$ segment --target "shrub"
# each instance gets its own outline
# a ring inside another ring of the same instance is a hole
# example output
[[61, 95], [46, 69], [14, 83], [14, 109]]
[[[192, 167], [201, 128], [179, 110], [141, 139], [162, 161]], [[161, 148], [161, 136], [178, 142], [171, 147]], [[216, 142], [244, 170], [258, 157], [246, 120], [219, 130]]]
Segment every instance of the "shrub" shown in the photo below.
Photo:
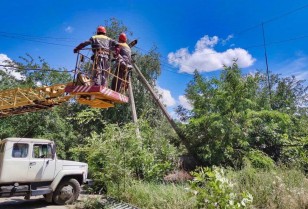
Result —
[[233, 183], [228, 179], [226, 177], [223, 169], [219, 168], [213, 167], [213, 169], [207, 168], [198, 168], [200, 169], [193, 173], [194, 178], [189, 187], [190, 194], [196, 196], [197, 200], [196, 208], [201, 208], [209, 208], [208, 209], [221, 208], [235, 209], [248, 207], [253, 202], [253, 197], [249, 192], [234, 193], [233, 188]]
[[97, 193], [102, 187], [106, 192], [110, 188], [115, 188], [113, 184], [117, 185], [118, 189], [121, 189], [120, 186], [126, 187], [128, 179], [143, 179], [149, 181], [162, 181], [164, 175], [172, 168], [172, 161], [175, 157], [175, 148], [169, 144], [166, 138], [158, 138], [155, 133], [155, 129], [150, 127], [145, 123], [141, 123], [140, 128], [142, 131], [142, 138], [137, 138], [135, 134], [135, 126], [132, 124], [128, 124], [122, 127], [115, 124], [107, 124], [104, 133], [98, 134], [96, 132], [92, 132], [91, 137], [86, 138], [87, 142], [85, 146], [72, 149], [71, 152], [74, 153], [75, 158], [79, 158], [81, 156], [86, 159], [89, 165], [89, 170], [92, 178], [97, 186], [96, 191]]
[[[272, 169], [275, 167], [275, 162], [267, 155], [263, 152], [258, 150], [253, 150], [247, 153], [246, 157], [255, 169], [256, 168], [267, 169], [267, 170]], [[247, 161], [246, 159], [246, 163], [248, 163]], [[245, 163], [245, 160], [244, 161]]]

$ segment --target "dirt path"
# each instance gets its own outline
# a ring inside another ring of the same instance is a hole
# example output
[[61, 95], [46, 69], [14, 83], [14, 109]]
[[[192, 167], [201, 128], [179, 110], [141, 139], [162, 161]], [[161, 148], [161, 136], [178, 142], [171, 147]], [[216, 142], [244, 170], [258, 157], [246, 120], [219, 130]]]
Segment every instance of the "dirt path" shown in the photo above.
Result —
[[41, 197], [43, 196], [38, 196], [36, 197], [31, 197], [31, 199], [29, 200], [24, 200], [24, 198], [22, 197], [1, 198], [0, 199], [0, 209], [68, 209], [72, 207], [68, 206], [61, 206], [49, 204]]

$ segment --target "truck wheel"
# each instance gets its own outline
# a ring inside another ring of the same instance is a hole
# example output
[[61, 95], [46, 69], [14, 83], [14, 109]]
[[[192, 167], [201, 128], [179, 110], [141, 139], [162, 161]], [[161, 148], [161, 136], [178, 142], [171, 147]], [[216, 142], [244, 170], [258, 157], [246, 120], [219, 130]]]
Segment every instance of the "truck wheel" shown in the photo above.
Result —
[[58, 205], [70, 204], [74, 202], [78, 197], [80, 193], [80, 186], [79, 182], [75, 179], [71, 178], [73, 179], [68, 179], [61, 181], [61, 182], [58, 186], [53, 194], [53, 202]]

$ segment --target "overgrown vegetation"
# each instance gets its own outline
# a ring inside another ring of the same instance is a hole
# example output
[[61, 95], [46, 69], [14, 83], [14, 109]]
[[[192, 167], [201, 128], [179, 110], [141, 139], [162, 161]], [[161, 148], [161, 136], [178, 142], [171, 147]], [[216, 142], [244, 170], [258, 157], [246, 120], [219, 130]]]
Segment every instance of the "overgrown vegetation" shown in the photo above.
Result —
[[[150, 181], [157, 182], [161, 181], [164, 175], [173, 168], [172, 162], [176, 157], [176, 152], [175, 147], [169, 144], [167, 140], [156, 133], [159, 132], [159, 127], [155, 129], [150, 128], [146, 122], [140, 122], [141, 139], [136, 138], [135, 127], [131, 123], [121, 127], [114, 124], [106, 124], [105, 132], [100, 134], [93, 132], [91, 136], [85, 139], [86, 141], [85, 145], [77, 147], [71, 150], [75, 159], [80, 159], [82, 158], [89, 163], [90, 171], [94, 180], [98, 183], [103, 183], [98, 185], [98, 189], [106, 188], [106, 193], [108, 188], [114, 189], [115, 184], [119, 190], [125, 188], [131, 179], [142, 179], [146, 181]], [[111, 193], [115, 193], [113, 190]]]
[[294, 208], [294, 209], [307, 208], [308, 206], [307, 196], [308, 194], [308, 182], [305, 174], [301, 171], [296, 168], [292, 168], [283, 166], [276, 167], [275, 169], [267, 170], [262, 170], [253, 168], [249, 163], [244, 169], [238, 171], [230, 170], [227, 176], [235, 182], [234, 192], [240, 193], [246, 191], [248, 191], [253, 197], [253, 205], [258, 208], [277, 208], [281, 209]]
[[[303, 168], [307, 166], [307, 151], [302, 146], [308, 143], [306, 124], [307, 126], [307, 87], [303, 86], [303, 81], [297, 81], [294, 77], [290, 78], [280, 78], [276, 75], [271, 76], [271, 99], [269, 96], [265, 75], [258, 73], [251, 75], [241, 75], [241, 72], [235, 61], [232, 66], [226, 66], [219, 79], [215, 78], [208, 79], [202, 77], [196, 70], [194, 79], [189, 84], [186, 90], [186, 96], [194, 107], [191, 112], [179, 107], [178, 112], [187, 123], [183, 128], [190, 143], [188, 150], [195, 155], [202, 164], [207, 166], [216, 165], [231, 166], [239, 169], [243, 164], [243, 158], [248, 157], [259, 166], [268, 166], [270, 162], [269, 158], [276, 162], [289, 163], [295, 164]], [[266, 165], [262, 165], [262, 161]]]
[[129, 184], [125, 191], [126, 192], [121, 193], [120, 198], [137, 206], [140, 208], [164, 208], [168, 209], [181, 208], [186, 209], [193, 208], [196, 201], [194, 197], [189, 196], [187, 191], [185, 185], [177, 184], [179, 185], [173, 184], [168, 185], [164, 184], [139, 181], [134, 181]]

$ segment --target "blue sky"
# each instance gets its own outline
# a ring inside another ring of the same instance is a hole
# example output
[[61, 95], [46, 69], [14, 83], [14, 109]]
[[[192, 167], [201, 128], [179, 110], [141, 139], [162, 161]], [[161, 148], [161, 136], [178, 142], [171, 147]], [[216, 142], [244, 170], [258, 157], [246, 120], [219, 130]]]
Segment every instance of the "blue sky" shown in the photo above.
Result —
[[[16, 1], [0, 0], [1, 9], [0, 48], [0, 62], [5, 58], [20, 61], [18, 57], [28, 53], [35, 58], [41, 56], [54, 68], [63, 67], [73, 70], [76, 56], [72, 52], [74, 47], [91, 36], [98, 25], [103, 25], [109, 18], [114, 17], [122, 21], [133, 33], [133, 38], [139, 38], [138, 46], [144, 53], [156, 44], [161, 55], [162, 73], [158, 80], [158, 88], [163, 94], [165, 103], [170, 111], [179, 104], [187, 105], [183, 96], [187, 83], [192, 79], [191, 72], [197, 68], [205, 77], [219, 76], [222, 64], [228, 64], [233, 58], [237, 58], [245, 74], [257, 70], [266, 71], [261, 24], [264, 23], [265, 34], [269, 66], [269, 70], [274, 73], [279, 73], [285, 76], [294, 74], [300, 79], [308, 79], [308, 0], [277, 0], [265, 1], [239, 0], [231, 1], [225, 0], [157, 1], [125, 0], [101, 1], [97, 0], [79, 1], [54, 0], [50, 1]], [[47, 42], [52, 44], [41, 43]]]

